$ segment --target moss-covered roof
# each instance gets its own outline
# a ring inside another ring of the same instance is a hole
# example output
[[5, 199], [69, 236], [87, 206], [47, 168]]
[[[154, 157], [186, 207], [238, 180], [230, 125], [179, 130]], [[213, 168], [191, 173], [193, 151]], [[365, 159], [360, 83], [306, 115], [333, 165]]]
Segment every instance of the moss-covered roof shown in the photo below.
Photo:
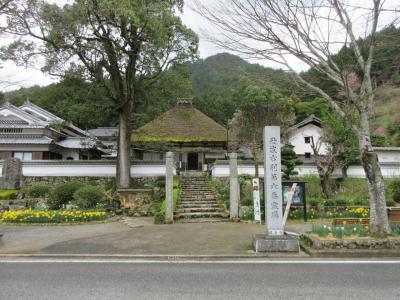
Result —
[[190, 101], [178, 101], [177, 105], [156, 119], [146, 124], [137, 130], [132, 135], [132, 142], [157, 142], [180, 143], [205, 142], [226, 142], [227, 138], [227, 129], [210, 118], [192, 106]]

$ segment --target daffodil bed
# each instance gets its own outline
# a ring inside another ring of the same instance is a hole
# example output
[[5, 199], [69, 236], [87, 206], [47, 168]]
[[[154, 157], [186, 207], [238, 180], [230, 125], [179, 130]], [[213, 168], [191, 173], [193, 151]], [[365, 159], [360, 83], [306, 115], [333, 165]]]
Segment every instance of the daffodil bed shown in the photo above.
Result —
[[29, 210], [7, 211], [3, 212], [0, 216], [0, 222], [5, 223], [76, 223], [97, 221], [101, 221], [105, 220], [111, 216], [109, 213], [101, 211], [44, 211], [35, 210], [27, 209]]
[[[308, 219], [315, 219], [348, 218], [369, 218], [369, 207], [332, 207], [328, 209], [316, 209], [312, 208], [307, 210]], [[289, 214], [289, 219], [303, 219], [303, 207], [293, 207]]]
[[[357, 237], [367, 237], [369, 234], [369, 225], [354, 224], [350, 225], [351, 224], [347, 225], [340, 226], [320, 225], [313, 225], [312, 227], [311, 234], [317, 235], [318, 237], [323, 239], [336, 238], [340, 239], [348, 237], [352, 238]], [[393, 236], [400, 236], [400, 224], [392, 224], [391, 229]]]

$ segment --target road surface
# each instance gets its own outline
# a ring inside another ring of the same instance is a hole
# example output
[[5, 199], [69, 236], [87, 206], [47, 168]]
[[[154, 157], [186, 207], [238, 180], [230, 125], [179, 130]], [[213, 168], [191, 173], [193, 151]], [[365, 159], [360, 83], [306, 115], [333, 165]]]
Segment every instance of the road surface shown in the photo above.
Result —
[[242, 262], [154, 262], [72, 261], [16, 261], [0, 262], [0, 299], [144, 299], [312, 299], [400, 299], [400, 262], [315, 262], [256, 262], [252, 263]]

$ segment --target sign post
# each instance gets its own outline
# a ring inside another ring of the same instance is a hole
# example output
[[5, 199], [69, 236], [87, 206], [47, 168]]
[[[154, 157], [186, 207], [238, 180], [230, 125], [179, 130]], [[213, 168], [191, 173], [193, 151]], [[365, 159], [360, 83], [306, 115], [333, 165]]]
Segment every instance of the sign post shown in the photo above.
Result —
[[254, 220], [260, 222], [261, 224], [261, 218], [260, 199], [259, 182], [259, 178], [253, 178], [252, 182], [253, 190], [253, 196], [254, 214]]

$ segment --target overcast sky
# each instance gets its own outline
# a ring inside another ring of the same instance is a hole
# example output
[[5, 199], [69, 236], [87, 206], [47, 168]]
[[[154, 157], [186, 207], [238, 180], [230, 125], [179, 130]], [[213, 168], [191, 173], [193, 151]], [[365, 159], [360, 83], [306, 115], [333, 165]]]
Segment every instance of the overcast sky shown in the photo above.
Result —
[[[44, 86], [59, 80], [59, 78], [51, 77], [44, 74], [40, 71], [40, 65], [35, 69], [26, 69], [21, 67], [17, 67], [11, 62], [5, 62], [0, 69], [0, 90], [10, 90], [17, 89], [21, 87], [28, 87], [34, 85]], [[225, 51], [225, 50], [219, 48], [205, 39], [206, 34], [205, 33], [210, 30], [210, 26], [196, 13], [190, 9], [194, 0], [186, 0], [182, 19], [184, 23], [198, 34], [200, 39], [199, 50], [200, 57], [203, 58]], [[293, 62], [294, 70], [301, 71], [308, 68], [303, 64], [298, 62]], [[280, 67], [276, 64], [265, 61], [250, 61], [259, 63], [263, 65], [275, 68]], [[74, 0], [47, 0], [48, 2], [52, 2], [61, 5], [68, 2], [72, 2]], [[214, 5], [214, 0], [200, 0], [207, 5]], [[386, 3], [393, 3], [398, 7], [399, 0], [386, 0]], [[365, 0], [353, 0], [355, 1], [359, 1], [363, 4]], [[363, 31], [361, 27], [361, 32]]]

